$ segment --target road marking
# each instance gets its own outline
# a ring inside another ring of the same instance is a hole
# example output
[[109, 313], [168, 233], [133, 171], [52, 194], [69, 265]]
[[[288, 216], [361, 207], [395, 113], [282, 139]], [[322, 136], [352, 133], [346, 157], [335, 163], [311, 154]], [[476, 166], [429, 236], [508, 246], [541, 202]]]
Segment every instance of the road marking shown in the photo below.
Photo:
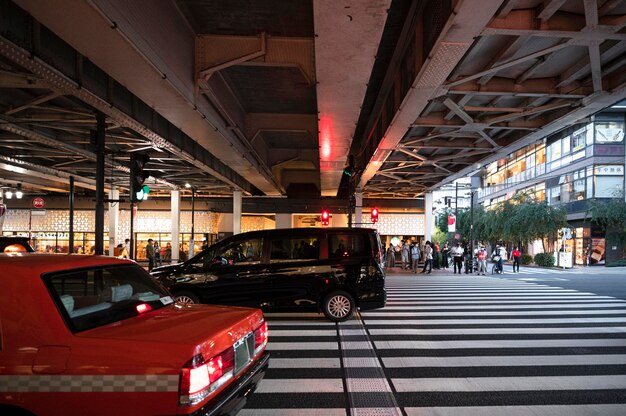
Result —
[[451, 378], [395, 378], [391, 380], [397, 392], [429, 392], [433, 391], [444, 392], [484, 392], [507, 391], [538, 391], [545, 390], [549, 391], [562, 390], [593, 390], [626, 389], [626, 377], [622, 375], [596, 376], [587, 375], [585, 376], [556, 376], [534, 377], [473, 377]]
[[546, 356], [536, 355], [510, 356], [473, 356], [451, 357], [382, 357], [385, 367], [390, 368], [433, 367], [498, 367], [502, 366], [506, 367], [515, 366], [555, 366], [559, 365], [568, 366], [619, 365], [626, 365], [626, 355], [621, 354], [617, 355], [562, 355], [558, 356], [550, 355]]
[[574, 415], [579, 416], [624, 416], [626, 413], [626, 406], [619, 404], [615, 405], [611, 404], [593, 404], [591, 405], [556, 405], [512, 406], [481, 406], [471, 407], [467, 406], [457, 407], [429, 407], [405, 408], [407, 416], [570, 416]]
[[504, 348], [569, 348], [592, 347], [626, 347], [626, 339], [542, 339], [540, 340], [473, 340], [451, 341], [374, 341], [375, 344], [378, 349], [430, 349], [434, 350], [441, 349]]

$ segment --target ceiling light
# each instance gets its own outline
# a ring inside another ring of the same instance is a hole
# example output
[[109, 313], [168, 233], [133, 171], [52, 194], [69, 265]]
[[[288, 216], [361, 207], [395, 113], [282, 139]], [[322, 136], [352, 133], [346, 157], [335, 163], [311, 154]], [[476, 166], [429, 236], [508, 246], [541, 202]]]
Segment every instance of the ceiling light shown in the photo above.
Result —
[[15, 194], [17, 199], [22, 199], [23, 195], [21, 182], [20, 184], [17, 184], [17, 189]]
[[5, 192], [4, 194], [6, 199], [12, 199], [13, 195], [13, 193], [10, 189], [6, 191]]

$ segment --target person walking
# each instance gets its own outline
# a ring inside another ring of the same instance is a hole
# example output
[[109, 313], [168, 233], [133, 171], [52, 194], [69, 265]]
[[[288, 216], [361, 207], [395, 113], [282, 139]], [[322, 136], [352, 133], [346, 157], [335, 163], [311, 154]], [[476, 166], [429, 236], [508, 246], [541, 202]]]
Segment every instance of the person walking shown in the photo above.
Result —
[[161, 250], [158, 241], [155, 241], [154, 244], [154, 253], [155, 265], [160, 266], [162, 266], [161, 254]]
[[409, 258], [410, 248], [408, 243], [407, 240], [404, 240], [403, 243], [401, 250], [402, 268], [403, 270], [409, 268]]
[[411, 268], [413, 272], [413, 273], [417, 273], [418, 264], [420, 255], [420, 252], [419, 247], [417, 243], [413, 243], [411, 247]]
[[[428, 241], [425, 243], [424, 250], [424, 266], [422, 270], [422, 273], [430, 274], [432, 270], [433, 254], [432, 242]], [[429, 270], [426, 272], [427, 268]]]
[[456, 246], [452, 248], [451, 253], [453, 258], [454, 268], [454, 274], [458, 273], [456, 272], [458, 267], [458, 272], [460, 275], [462, 271], [462, 265], [463, 249], [460, 242], [457, 242]]
[[145, 250], [146, 257], [148, 261], [148, 271], [152, 271], [154, 267], [155, 253], [155, 251], [153, 243], [153, 239], [149, 238]]
[[447, 242], [446, 242], [441, 250], [442, 258], [442, 267], [445, 269], [449, 268], [448, 257], [450, 253], [450, 249]]
[[481, 244], [477, 252], [478, 270], [478, 274], [479, 276], [482, 272], [482, 276], [486, 274], [487, 266], [487, 252], [484, 246], [484, 245]]
[[395, 267], [395, 254], [394, 245], [390, 244], [387, 250], [387, 262], [386, 264], [388, 268], [392, 268]]
[[439, 257], [440, 253], [440, 249], [439, 244], [435, 242], [434, 244], [433, 255], [433, 268], [437, 269], [438, 271], [441, 267], [440, 266], [440, 261]]
[[513, 264], [513, 272], [519, 272], [519, 268], [521, 255], [521, 252], [518, 247], [515, 247], [511, 254], [512, 254]]

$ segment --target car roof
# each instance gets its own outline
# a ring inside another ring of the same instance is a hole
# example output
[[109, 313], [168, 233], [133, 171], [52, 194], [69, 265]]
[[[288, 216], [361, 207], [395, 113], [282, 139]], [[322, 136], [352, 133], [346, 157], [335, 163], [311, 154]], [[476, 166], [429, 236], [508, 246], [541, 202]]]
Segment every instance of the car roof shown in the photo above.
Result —
[[[12, 254], [0, 254], [0, 269], [6, 270], [12, 268], [22, 269], [26, 268], [31, 269], [32, 275], [38, 275], [49, 272], [63, 270], [107, 265], [124, 264], [137, 264], [131, 260], [118, 259], [113, 257], [75, 254], [50, 254], [28, 253], [14, 253]], [[0, 273], [0, 281], [3, 278], [12, 278], [11, 273]]]

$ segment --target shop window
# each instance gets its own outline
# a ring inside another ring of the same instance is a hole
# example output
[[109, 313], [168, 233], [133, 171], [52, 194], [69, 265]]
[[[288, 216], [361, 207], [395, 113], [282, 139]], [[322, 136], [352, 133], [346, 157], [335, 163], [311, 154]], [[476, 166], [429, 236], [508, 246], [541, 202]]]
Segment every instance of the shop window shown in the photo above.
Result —
[[624, 176], [596, 176], [595, 179], [596, 190], [595, 197], [600, 198], [612, 198], [619, 197], [623, 196], [624, 180]]

